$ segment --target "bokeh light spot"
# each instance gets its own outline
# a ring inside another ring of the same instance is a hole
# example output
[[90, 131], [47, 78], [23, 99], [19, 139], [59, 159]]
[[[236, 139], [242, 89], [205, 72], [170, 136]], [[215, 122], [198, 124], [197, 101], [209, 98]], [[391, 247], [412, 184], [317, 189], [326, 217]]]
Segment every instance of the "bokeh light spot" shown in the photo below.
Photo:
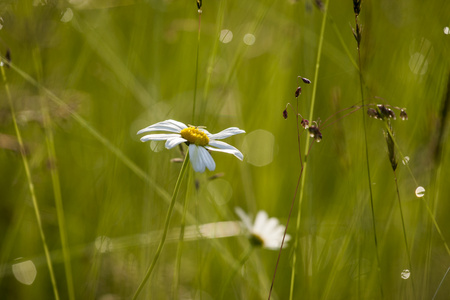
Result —
[[252, 45], [254, 44], [256, 39], [254, 35], [249, 33], [248, 33], [244, 36], [243, 40], [246, 45]]
[[73, 17], [73, 12], [71, 8], [67, 8], [62, 14], [62, 16], [60, 20], [62, 22], [66, 23], [71, 21]]
[[444, 34], [449, 35], [450, 33], [450, 29], [447, 25], [445, 28], [444, 26], [443, 32], [444, 30]]
[[264, 166], [270, 164], [273, 160], [274, 153], [275, 139], [274, 135], [268, 131], [260, 129], [248, 133], [245, 137], [242, 148], [244, 152], [244, 156], [246, 161], [251, 164], [259, 167]]
[[407, 269], [406, 269], [402, 271], [401, 274], [401, 278], [406, 280], [407, 279], [410, 277], [410, 271]]
[[224, 30], [221, 30], [219, 38], [220, 41], [225, 44], [231, 42], [233, 38], [233, 34], [230, 30], [226, 29], [222, 29]]
[[36, 267], [35, 267], [34, 263], [30, 260], [25, 260], [27, 261], [20, 262], [12, 265], [12, 271], [16, 279], [23, 284], [27, 285], [31, 285], [34, 281], [36, 277], [37, 273]]
[[418, 186], [420, 187], [417, 187], [415, 191], [415, 195], [418, 197], [423, 197], [425, 194], [425, 190], [422, 186]]
[[417, 52], [410, 56], [409, 64], [410, 70], [415, 74], [422, 75], [426, 73], [428, 68], [428, 61], [422, 53]]

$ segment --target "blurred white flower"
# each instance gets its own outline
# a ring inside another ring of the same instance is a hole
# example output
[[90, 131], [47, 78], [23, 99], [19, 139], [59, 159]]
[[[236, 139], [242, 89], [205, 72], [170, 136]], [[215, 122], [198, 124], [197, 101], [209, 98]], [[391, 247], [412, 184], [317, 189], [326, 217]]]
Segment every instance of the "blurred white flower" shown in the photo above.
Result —
[[[285, 226], [280, 224], [278, 219], [273, 217], [269, 218], [267, 213], [261, 210], [257, 214], [254, 222], [252, 225], [251, 219], [240, 207], [236, 207], [235, 211], [242, 221], [248, 232], [250, 241], [253, 245], [257, 246], [261, 246], [264, 248], [272, 250], [278, 250], [281, 246], [282, 241], [285, 229]], [[284, 243], [283, 247], [286, 247], [288, 242], [291, 238], [290, 234], [286, 234]]]
[[164, 134], [151, 134], [143, 136], [140, 140], [143, 142], [150, 141], [159, 141], [166, 140], [165, 147], [170, 149], [182, 143], [187, 143], [189, 147], [189, 156], [193, 167], [196, 172], [204, 172], [206, 167], [211, 171], [215, 171], [215, 163], [208, 150], [228, 153], [237, 157], [238, 159], [243, 160], [243, 154], [236, 148], [224, 142], [218, 141], [240, 133], [245, 133], [245, 131], [235, 127], [228, 128], [216, 134], [212, 134], [203, 128], [192, 126], [188, 126], [180, 122], [173, 120], [167, 120], [152, 125], [138, 131], [137, 134], [155, 131], [166, 131], [172, 133]]

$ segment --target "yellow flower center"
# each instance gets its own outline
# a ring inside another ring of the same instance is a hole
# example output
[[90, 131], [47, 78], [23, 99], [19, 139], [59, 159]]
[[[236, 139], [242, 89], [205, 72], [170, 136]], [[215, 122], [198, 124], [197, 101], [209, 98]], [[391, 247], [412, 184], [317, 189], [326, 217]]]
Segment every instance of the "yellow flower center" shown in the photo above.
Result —
[[187, 140], [190, 144], [196, 144], [194, 145], [204, 146], [208, 145], [209, 141], [209, 139], [205, 132], [201, 131], [196, 127], [191, 127], [193, 126], [181, 130], [180, 134], [183, 138]]

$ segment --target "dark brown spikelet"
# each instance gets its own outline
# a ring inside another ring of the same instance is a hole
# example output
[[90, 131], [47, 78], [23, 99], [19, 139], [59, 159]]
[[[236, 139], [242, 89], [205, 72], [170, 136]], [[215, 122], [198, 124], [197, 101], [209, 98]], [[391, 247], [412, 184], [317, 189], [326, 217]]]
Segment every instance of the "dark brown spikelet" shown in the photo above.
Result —
[[295, 92], [295, 97], [298, 98], [301, 93], [301, 89], [302, 90], [300, 86], [298, 86]]
[[367, 113], [369, 116], [370, 117], [377, 119], [381, 119], [381, 116], [376, 109], [372, 108], [368, 108]]
[[309, 84], [312, 82], [307, 78], [301, 77], [303, 78], [301, 78], [304, 83]]
[[[384, 133], [387, 145], [388, 151], [388, 155], [393, 171], [395, 171], [398, 165], [397, 158], [396, 160], [395, 146], [394, 142], [391, 135], [390, 135], [388, 131], [385, 131]], [[390, 131], [393, 135], [393, 131], [391, 126], [389, 126], [390, 127]]]
[[359, 47], [361, 40], [361, 28], [357, 22], [356, 27], [356, 29], [352, 28], [352, 31], [358, 46]]
[[319, 128], [314, 125], [313, 125], [308, 128], [310, 136], [310, 137], [315, 138], [313, 139], [317, 142], [320, 142], [322, 139], [322, 135], [319, 129]]
[[202, 5], [202, 0], [197, 0], [196, 3], [197, 1], [197, 5], [198, 9], [201, 9]]
[[288, 113], [286, 108], [283, 112], [283, 118], [286, 119], [288, 118]]
[[395, 114], [391, 109], [381, 104], [378, 104], [377, 107], [379, 112], [381, 116], [381, 119], [387, 118], [391, 118], [395, 120], [396, 119], [396, 115]]
[[353, 0], [354, 10], [355, 15], [358, 16], [360, 14], [361, 6], [361, 0]]
[[408, 116], [405, 110], [406, 109], [401, 109], [400, 114], [400, 118], [403, 120], [408, 120]]
[[302, 119], [301, 121], [301, 125], [304, 129], [308, 129], [309, 127], [309, 121], [306, 119]]

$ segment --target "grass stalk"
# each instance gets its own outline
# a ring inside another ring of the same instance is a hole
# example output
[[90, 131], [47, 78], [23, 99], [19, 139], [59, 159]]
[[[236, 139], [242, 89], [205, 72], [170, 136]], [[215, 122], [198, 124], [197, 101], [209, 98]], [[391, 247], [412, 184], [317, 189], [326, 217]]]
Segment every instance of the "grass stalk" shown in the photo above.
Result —
[[[69, 248], [66, 227], [67, 229], [64, 213], [60, 181], [53, 135], [51, 120], [49, 115], [47, 102], [41, 90], [39, 89], [40, 93], [39, 97], [44, 129], [45, 131], [45, 136], [51, 175], [53, 191], [57, 216], [59, 230], [64, 261], [64, 266], [69, 299], [74, 300], [75, 298], [75, 293], [72, 274], [71, 257]], [[33, 58], [39, 82], [41, 82], [43, 74], [40, 54], [38, 46], [33, 49]]]
[[181, 184], [184, 174], [189, 164], [189, 151], [187, 151], [185, 157], [184, 161], [179, 174], [174, 190], [172, 197], [166, 217], [164, 225], [163, 233], [159, 244], [153, 259], [143, 279], [139, 285], [132, 299], [137, 299], [137, 298], [148, 280], [153, 271], [162, 251], [167, 235], [173, 210], [176, 200]]
[[201, 6], [201, 1], [197, 2], [198, 6], [198, 24], [197, 45], [196, 56], [195, 75], [194, 90], [193, 99], [192, 120], [193, 124], [196, 124], [196, 117], [195, 119], [196, 113], [196, 109], [197, 89], [198, 82], [199, 62], [200, 43], [201, 31], [201, 17], [202, 13]]
[[[177, 249], [175, 268], [174, 274], [173, 295], [172, 299], [178, 299], [179, 284], [180, 280], [181, 258], [183, 250], [184, 242], [184, 235], [185, 231], [186, 219], [187, 210], [189, 202], [189, 194], [190, 193], [186, 192], [183, 211], [181, 220], [179, 237]], [[192, 185], [192, 172], [189, 172], [188, 177], [188, 190]]]
[[[377, 269], [379, 280], [381, 297], [384, 298], [384, 295], [381, 278], [381, 264], [379, 254], [379, 250], [377, 236], [375, 216], [374, 207], [372, 185], [370, 167], [367, 135], [366, 114], [363, 109], [362, 113], [362, 117], [364, 136], [364, 141], [365, 155], [367, 174], [369, 189], [371, 216], [372, 225], [374, 242], [376, 254], [377, 265]], [[360, 46], [361, 36], [361, 28], [358, 22], [358, 17], [360, 10], [361, 0], [354, 0], [355, 20], [355, 26], [354, 35], [357, 42], [358, 64], [359, 82], [361, 98], [361, 106], [364, 107], [365, 106], [364, 93], [364, 83], [362, 71], [361, 52]]]
[[[301, 176], [301, 181], [299, 197], [298, 204], [299, 202], [297, 217], [296, 228], [296, 232], [293, 250], [293, 261], [291, 273], [291, 278], [289, 299], [292, 300], [294, 296], [295, 275], [298, 247], [298, 243], [301, 220], [302, 205], [304, 193], [305, 184], [305, 180], [306, 176], [304, 174], [307, 170], [307, 160], [309, 153], [308, 148], [311, 146], [309, 145], [310, 135], [308, 134], [306, 135], [305, 150], [305, 158], [303, 163], [301, 172], [299, 176], [299, 182]], [[309, 120], [313, 119], [316, 98], [317, 90], [318, 76], [320, 68], [320, 63], [322, 52], [327, 17], [328, 11], [328, 0], [326, 0], [324, 4], [323, 17], [320, 31], [319, 40], [316, 59], [315, 69], [312, 92], [311, 103], [309, 115]], [[298, 182], [297, 184], [297, 190], [298, 188]]]
[[39, 231], [43, 246], [50, 277], [52, 287], [55, 299], [60, 300], [54, 272], [51, 259], [46, 240], [45, 234], [43, 228], [38, 204], [32, 179], [30, 170], [26, 156], [23, 142], [19, 128], [17, 122], [13, 103], [6, 76], [4, 63], [2, 62], [0, 67], [4, 83], [6, 93], [11, 112], [13, 122], [20, 148], [20, 152], [22, 159], [27, 179], [28, 185], [35, 214]]

